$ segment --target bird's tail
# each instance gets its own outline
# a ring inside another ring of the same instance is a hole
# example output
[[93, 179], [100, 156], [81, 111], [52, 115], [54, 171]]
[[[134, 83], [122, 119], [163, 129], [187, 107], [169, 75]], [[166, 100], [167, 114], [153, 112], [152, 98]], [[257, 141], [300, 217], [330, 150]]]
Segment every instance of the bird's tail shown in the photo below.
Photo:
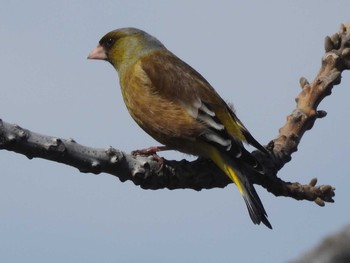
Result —
[[223, 153], [214, 148], [210, 154], [211, 158], [214, 162], [221, 170], [225, 172], [228, 177], [237, 185], [238, 189], [242, 196], [245, 202], [249, 212], [251, 218], [254, 224], [260, 224], [261, 222], [267, 226], [268, 228], [272, 229], [271, 225], [267, 218], [267, 215], [264, 208], [262, 203], [255, 189], [249, 180], [249, 178], [243, 174], [242, 167], [238, 167], [230, 158]]

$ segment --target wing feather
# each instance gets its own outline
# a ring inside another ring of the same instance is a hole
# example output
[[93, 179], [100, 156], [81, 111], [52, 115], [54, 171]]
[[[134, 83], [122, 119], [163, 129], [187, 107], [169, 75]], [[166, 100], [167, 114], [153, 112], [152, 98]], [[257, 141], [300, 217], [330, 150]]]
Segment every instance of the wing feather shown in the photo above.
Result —
[[243, 146], [242, 142], [246, 142], [252, 145], [261, 151], [266, 152], [265, 148], [259, 143], [253, 137], [238, 118], [233, 111], [206, 80], [197, 71], [170, 52], [170, 51], [155, 52], [148, 56], [142, 57], [142, 67], [153, 84], [154, 92], [166, 99], [181, 105], [185, 108], [190, 116], [205, 124], [206, 128], [193, 136], [215, 145], [235, 158], [239, 158], [243, 161], [259, 171], [262, 171], [260, 166], [256, 160]]

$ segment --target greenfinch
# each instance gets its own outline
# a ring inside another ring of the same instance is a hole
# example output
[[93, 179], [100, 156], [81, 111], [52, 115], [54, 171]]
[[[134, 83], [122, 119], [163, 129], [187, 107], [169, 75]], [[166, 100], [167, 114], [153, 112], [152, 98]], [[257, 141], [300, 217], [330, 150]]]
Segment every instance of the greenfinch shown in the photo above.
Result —
[[118, 73], [123, 98], [130, 114], [140, 127], [160, 143], [170, 149], [212, 160], [237, 186], [245, 202], [252, 220], [256, 224], [264, 223], [267, 227], [272, 228], [262, 203], [249, 178], [250, 173], [263, 173], [262, 167], [252, 155], [244, 148], [243, 143], [250, 144], [262, 152], [267, 153], [266, 149], [257, 142], [238, 118], [231, 107], [223, 100], [203, 76], [171, 52], [156, 38], [141, 30], [134, 28], [122, 28], [110, 32], [103, 36], [98, 45], [89, 55], [89, 59], [105, 60], [111, 63]]

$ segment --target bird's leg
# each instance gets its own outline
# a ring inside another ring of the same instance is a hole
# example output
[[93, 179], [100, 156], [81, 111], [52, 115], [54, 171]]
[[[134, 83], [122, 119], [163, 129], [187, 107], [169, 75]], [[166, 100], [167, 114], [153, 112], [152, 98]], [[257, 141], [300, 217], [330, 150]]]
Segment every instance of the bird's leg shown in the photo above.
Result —
[[145, 149], [135, 150], [130, 153], [133, 155], [147, 155], [145, 156], [153, 155], [153, 156], [155, 155], [159, 157], [157, 154], [157, 152], [168, 150], [170, 149], [166, 146], [154, 146]]

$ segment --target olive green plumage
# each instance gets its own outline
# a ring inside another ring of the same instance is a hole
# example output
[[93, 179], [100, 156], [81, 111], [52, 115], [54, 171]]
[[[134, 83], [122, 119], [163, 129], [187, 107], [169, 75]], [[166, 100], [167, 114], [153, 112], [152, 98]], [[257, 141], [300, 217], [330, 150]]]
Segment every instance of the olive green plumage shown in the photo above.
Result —
[[108, 60], [118, 72], [123, 98], [130, 114], [142, 129], [158, 141], [172, 149], [202, 157], [212, 159], [217, 166], [227, 174], [237, 186], [245, 201], [252, 220], [256, 225], [262, 222], [271, 229], [271, 225], [267, 219], [265, 210], [253, 186], [250, 182], [247, 173], [263, 173], [263, 169], [251, 154], [243, 148], [243, 143], [248, 143], [260, 150], [267, 153], [264, 147], [257, 142], [237, 117], [233, 111], [217, 93], [209, 83], [199, 73], [168, 50], [160, 41], [143, 31], [133, 28], [123, 28], [108, 33], [100, 41], [98, 47], [91, 52], [88, 58]]

